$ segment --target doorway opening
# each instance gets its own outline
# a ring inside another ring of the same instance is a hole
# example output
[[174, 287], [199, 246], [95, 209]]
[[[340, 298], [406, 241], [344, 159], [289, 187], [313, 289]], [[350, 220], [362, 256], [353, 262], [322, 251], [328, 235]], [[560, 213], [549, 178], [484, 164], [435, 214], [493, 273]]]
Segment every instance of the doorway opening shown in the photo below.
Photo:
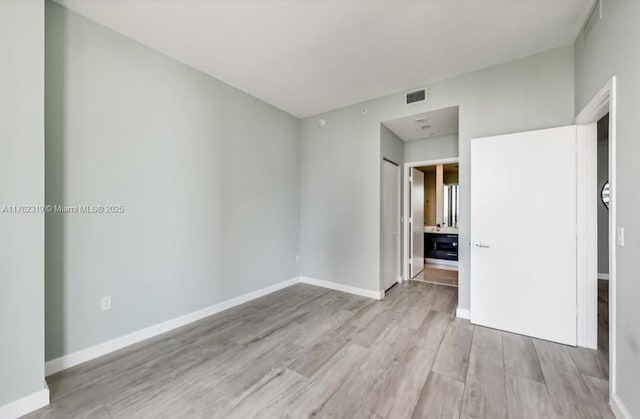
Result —
[[[616, 76], [609, 80], [582, 110], [576, 118], [576, 123], [582, 125], [596, 125], [597, 135], [597, 176], [597, 186], [593, 191], [598, 206], [597, 215], [597, 238], [593, 246], [588, 249], [589, 258], [597, 260], [597, 276], [587, 278], [585, 286], [586, 291], [578, 299], [578, 321], [583, 337], [581, 346], [596, 349], [608, 360], [609, 388], [608, 396], [610, 401], [616, 399], [616, 256], [617, 246], [624, 245], [622, 231], [617, 227], [616, 168]], [[603, 158], [606, 162], [604, 166]]]
[[[413, 208], [413, 201], [417, 195], [415, 188], [423, 188], [422, 201], [423, 205], [424, 239], [423, 243], [424, 265], [423, 270], [410, 279], [420, 281], [458, 287], [458, 253], [459, 203], [459, 167], [458, 162], [414, 167], [409, 178], [413, 181], [422, 172], [423, 182], [411, 182], [410, 204]], [[417, 217], [414, 213], [411, 218]]]
[[608, 241], [609, 233], [609, 211], [610, 195], [609, 172], [609, 112], [597, 122], [597, 190], [594, 198], [597, 202], [597, 242], [598, 294], [597, 322], [598, 326], [597, 337], [597, 350], [608, 360], [609, 346], [609, 318], [608, 314], [609, 298], [609, 245]]
[[[460, 207], [458, 153], [459, 107], [453, 106], [381, 122], [382, 189], [381, 254], [381, 289], [385, 290], [400, 280], [410, 280], [433, 283], [458, 288], [458, 234], [460, 215]], [[388, 237], [395, 244], [402, 235], [399, 261], [401, 274], [397, 281], [388, 267], [391, 263], [390, 254], [396, 254], [391, 248]], [[397, 207], [385, 201], [397, 196], [401, 212], [399, 233], [396, 237], [385, 218], [395, 213]], [[396, 194], [388, 182], [396, 183], [390, 162], [396, 163], [401, 170], [400, 195]]]

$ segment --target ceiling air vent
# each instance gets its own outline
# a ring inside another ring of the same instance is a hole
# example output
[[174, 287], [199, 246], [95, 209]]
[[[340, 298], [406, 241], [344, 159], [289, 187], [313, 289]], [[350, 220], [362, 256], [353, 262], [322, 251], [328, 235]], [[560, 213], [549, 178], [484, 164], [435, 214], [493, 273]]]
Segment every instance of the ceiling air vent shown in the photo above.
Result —
[[407, 93], [406, 94], [406, 103], [407, 105], [415, 103], [422, 102], [426, 101], [426, 89], [422, 89], [420, 90], [414, 91]]

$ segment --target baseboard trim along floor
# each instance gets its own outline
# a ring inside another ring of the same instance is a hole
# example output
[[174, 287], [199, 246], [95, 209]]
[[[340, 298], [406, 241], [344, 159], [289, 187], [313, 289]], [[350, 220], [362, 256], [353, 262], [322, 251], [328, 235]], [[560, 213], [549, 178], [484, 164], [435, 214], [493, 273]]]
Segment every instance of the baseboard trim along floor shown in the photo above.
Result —
[[122, 336], [50, 361], [45, 363], [45, 375], [48, 376], [118, 350], [202, 319], [290, 286], [299, 282], [299, 276], [255, 291], [221, 302], [205, 308]]
[[44, 389], [23, 398], [0, 407], [0, 419], [15, 419], [39, 409], [49, 404], [49, 390], [46, 383]]
[[464, 319], [470, 319], [470, 310], [461, 308], [457, 308], [456, 311], [456, 317]]
[[624, 405], [620, 399], [617, 394], [613, 394], [610, 401], [610, 405], [612, 410], [614, 414], [617, 419], [632, 419], [631, 415]]
[[332, 282], [305, 277], [296, 277], [231, 299], [230, 299], [203, 309], [148, 327], [96, 345], [61, 357], [47, 362], [45, 366], [45, 375], [48, 376], [108, 354], [172, 330], [186, 325], [282, 289], [300, 282], [312, 285], [335, 290], [379, 300], [383, 298], [385, 292], [368, 290]]
[[375, 291], [351, 286], [328, 281], [320, 280], [312, 278], [302, 276], [300, 278], [300, 282], [321, 287], [335, 290], [340, 291], [347, 293], [366, 297], [374, 299], [381, 300], [384, 296], [384, 291]]

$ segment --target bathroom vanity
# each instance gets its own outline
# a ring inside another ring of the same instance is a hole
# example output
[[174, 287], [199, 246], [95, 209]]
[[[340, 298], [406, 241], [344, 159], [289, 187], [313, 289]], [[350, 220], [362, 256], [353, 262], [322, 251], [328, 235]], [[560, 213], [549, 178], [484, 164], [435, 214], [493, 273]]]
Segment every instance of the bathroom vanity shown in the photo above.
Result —
[[425, 227], [424, 240], [424, 255], [425, 259], [436, 259], [452, 261], [458, 261], [458, 238], [457, 229], [442, 229], [438, 231], [429, 227]]

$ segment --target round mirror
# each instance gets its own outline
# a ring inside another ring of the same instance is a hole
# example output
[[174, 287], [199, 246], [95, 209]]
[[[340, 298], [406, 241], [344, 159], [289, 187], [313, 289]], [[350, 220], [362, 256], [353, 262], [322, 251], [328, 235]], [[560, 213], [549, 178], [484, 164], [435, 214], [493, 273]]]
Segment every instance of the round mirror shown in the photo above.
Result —
[[608, 180], [603, 186], [601, 190], [601, 198], [602, 202], [607, 209], [609, 209], [610, 195], [610, 186]]

